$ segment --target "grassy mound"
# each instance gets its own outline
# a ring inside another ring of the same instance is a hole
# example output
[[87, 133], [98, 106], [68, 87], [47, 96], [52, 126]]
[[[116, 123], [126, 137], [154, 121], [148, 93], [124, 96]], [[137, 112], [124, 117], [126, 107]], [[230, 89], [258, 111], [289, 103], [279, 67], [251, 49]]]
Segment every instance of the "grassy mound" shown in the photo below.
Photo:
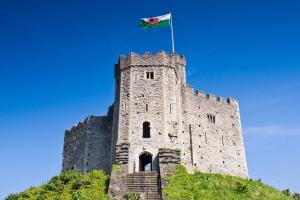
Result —
[[[179, 165], [176, 169], [174, 175], [166, 178], [169, 184], [164, 190], [163, 192], [165, 199], [170, 200], [292, 200], [293, 198], [288, 190], [281, 192], [273, 188], [263, 184], [259, 181], [246, 180], [241, 178], [214, 174], [207, 174], [198, 172], [193, 174], [188, 174], [184, 166]], [[86, 174], [82, 174], [74, 171], [68, 171], [62, 173], [58, 176], [53, 177], [50, 181], [45, 184], [38, 187], [33, 187], [21, 193], [9, 195], [5, 200], [108, 200], [110, 199], [107, 194], [108, 184], [108, 177], [101, 171], [92, 171]], [[139, 199], [136, 195], [127, 195], [125, 199], [134, 200]], [[300, 196], [299, 193], [294, 195], [294, 200], [300, 200]]]
[[208, 174], [197, 172], [193, 174], [188, 174], [184, 166], [178, 166], [175, 171], [174, 175], [165, 179], [170, 183], [163, 191], [165, 199], [180, 200], [238, 200], [292, 200], [293, 198], [284, 194], [281, 192], [258, 181], [247, 180], [237, 177], [227, 176], [216, 174]]
[[37, 187], [33, 187], [23, 192], [16, 194], [12, 194], [7, 197], [6, 200], [94, 200], [98, 199], [105, 200], [109, 199], [107, 193], [108, 177], [101, 171], [92, 171], [86, 174], [83, 174], [72, 171], [67, 171], [62, 173], [58, 176], [54, 176], [49, 182], [41, 186]]

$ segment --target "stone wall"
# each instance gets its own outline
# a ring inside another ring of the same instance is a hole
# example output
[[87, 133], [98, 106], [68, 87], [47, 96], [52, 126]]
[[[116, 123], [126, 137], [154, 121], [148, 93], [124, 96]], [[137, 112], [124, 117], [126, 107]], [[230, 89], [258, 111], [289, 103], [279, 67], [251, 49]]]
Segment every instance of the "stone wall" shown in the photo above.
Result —
[[104, 170], [109, 175], [111, 168], [111, 145], [112, 113], [109, 113], [108, 116], [91, 116], [87, 117], [84, 121], [73, 127], [65, 132], [65, 137], [63, 157], [63, 170], [73, 169], [82, 172], [86, 172], [90, 170], [96, 169], [100, 169]]
[[121, 200], [126, 192], [126, 177], [128, 173], [128, 165], [126, 164], [122, 164], [120, 165], [114, 165], [113, 169], [112, 170], [110, 180], [108, 193], [110, 196], [111, 197], [116, 200]]
[[[207, 172], [226, 174], [244, 177], [248, 177], [247, 167], [243, 141], [242, 134], [238, 102], [232, 98], [226, 99], [210, 94], [205, 94], [202, 92], [194, 92], [190, 86], [187, 86], [185, 93], [184, 129], [183, 133], [184, 137], [183, 154], [183, 162], [187, 167], [189, 171], [197, 170]], [[213, 116], [214, 118], [214, 122], [208, 120], [208, 115]]]
[[63, 171], [68, 170], [75, 170], [80, 172], [84, 172], [85, 155], [86, 149], [86, 136], [87, 138], [86, 129], [86, 118], [85, 122], [81, 122], [76, 126], [72, 127], [70, 130], [66, 130], [64, 140], [63, 159], [62, 169]]
[[160, 148], [159, 151], [159, 160], [160, 174], [162, 178], [172, 175], [173, 171], [178, 164], [181, 164], [181, 151], [178, 149], [174, 149]]

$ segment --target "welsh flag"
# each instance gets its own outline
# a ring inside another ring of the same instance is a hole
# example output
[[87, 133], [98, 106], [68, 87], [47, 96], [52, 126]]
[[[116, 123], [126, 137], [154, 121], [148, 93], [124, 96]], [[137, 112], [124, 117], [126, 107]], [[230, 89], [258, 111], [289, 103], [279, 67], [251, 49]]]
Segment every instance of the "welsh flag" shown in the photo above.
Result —
[[140, 26], [143, 28], [153, 28], [166, 27], [171, 25], [171, 13], [170, 13], [160, 16], [148, 18], [141, 18], [140, 21]]

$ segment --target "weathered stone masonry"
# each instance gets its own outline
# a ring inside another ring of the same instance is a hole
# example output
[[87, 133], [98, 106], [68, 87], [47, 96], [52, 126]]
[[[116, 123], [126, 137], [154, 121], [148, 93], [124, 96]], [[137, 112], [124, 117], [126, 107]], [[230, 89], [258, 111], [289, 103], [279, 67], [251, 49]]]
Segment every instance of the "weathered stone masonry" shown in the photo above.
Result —
[[[196, 170], [207, 172], [227, 174], [244, 177], [248, 177], [247, 167], [243, 142], [238, 101], [232, 98], [226, 99], [214, 95], [196, 91], [190, 86], [186, 84], [186, 78], [185, 73], [186, 61], [184, 56], [160, 52], [155, 55], [147, 52], [143, 55], [131, 53], [126, 57], [122, 55], [115, 66], [115, 100], [113, 105], [110, 109], [107, 116], [99, 117], [91, 116], [71, 129], [66, 131], [65, 136], [63, 170], [74, 169], [83, 172], [94, 169], [102, 169], [110, 173], [112, 164], [119, 164], [119, 170], [112, 172], [109, 193], [116, 198], [121, 198], [126, 191], [126, 177], [130, 174], [146, 170], [156, 171], [163, 177], [171, 174], [174, 167], [180, 163], [186, 166], [189, 172]], [[134, 180], [135, 175], [130, 175], [130, 181]], [[137, 176], [141, 176], [140, 172]]]
[[86, 172], [90, 170], [96, 169], [100, 169], [104, 170], [108, 174], [110, 174], [111, 168], [111, 143], [112, 121], [112, 107], [111, 107], [107, 116], [100, 117], [96, 116], [88, 116], [83, 122], [79, 122], [78, 125], [73, 127], [69, 130], [65, 131], [64, 147], [63, 160], [63, 170], [71, 169], [76, 170], [82, 172]]

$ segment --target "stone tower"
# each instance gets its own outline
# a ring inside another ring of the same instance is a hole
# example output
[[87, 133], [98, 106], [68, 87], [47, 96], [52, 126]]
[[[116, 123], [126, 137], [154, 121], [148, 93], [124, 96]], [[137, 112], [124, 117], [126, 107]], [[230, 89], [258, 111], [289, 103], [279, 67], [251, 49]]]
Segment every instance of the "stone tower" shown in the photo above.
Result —
[[[157, 185], [157, 189], [152, 186], [151, 191], [158, 191], [154, 200], [158, 198], [161, 185], [160, 178], [171, 174], [175, 166], [179, 164], [185, 165], [189, 172], [198, 171], [226, 174], [244, 177], [248, 177], [247, 167], [242, 136], [238, 102], [234, 98], [225, 99], [214, 95], [196, 91], [186, 83], [185, 69], [186, 63], [185, 57], [177, 54], [169, 54], [165, 52], [160, 52], [155, 55], [147, 52], [142, 55], [131, 53], [126, 57], [122, 55], [115, 66], [115, 100], [107, 115], [100, 117], [91, 116], [71, 129], [66, 131], [65, 137], [63, 169], [73, 169], [84, 172], [94, 169], [102, 169], [111, 175], [109, 194], [116, 198], [121, 198], [125, 193], [130, 191], [142, 193], [146, 191], [135, 188], [136, 177], [144, 176]], [[138, 182], [140, 188], [148, 189], [146, 184]]]

